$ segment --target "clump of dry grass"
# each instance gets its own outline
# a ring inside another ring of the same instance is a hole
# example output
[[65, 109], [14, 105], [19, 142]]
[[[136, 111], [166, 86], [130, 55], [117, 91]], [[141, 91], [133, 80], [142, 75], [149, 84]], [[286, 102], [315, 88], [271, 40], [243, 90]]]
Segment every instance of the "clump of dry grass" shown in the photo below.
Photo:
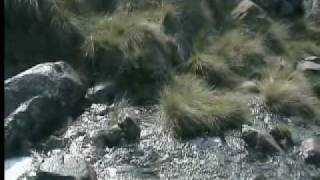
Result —
[[234, 29], [236, 30], [229, 31], [225, 33], [221, 36], [217, 38], [210, 49], [211, 52], [224, 59], [225, 63], [229, 65], [230, 69], [239, 74], [240, 75], [249, 77], [256, 73], [260, 71], [260, 69], [264, 67], [265, 63], [264, 58], [265, 54], [265, 50], [264, 48], [262, 39], [258, 37], [252, 37], [238, 29]]
[[211, 85], [218, 87], [227, 87], [231, 88], [235, 86], [240, 81], [238, 76], [233, 72], [221, 57], [208, 53], [199, 53], [194, 55], [189, 59], [189, 60], [187, 64], [188, 67], [191, 72], [202, 77]]
[[164, 128], [171, 130], [177, 137], [187, 138], [204, 135], [219, 135], [228, 129], [238, 127], [248, 120], [248, 113], [246, 101], [239, 96], [235, 96], [231, 94], [220, 94], [217, 92], [210, 90], [205, 81], [199, 79], [192, 75], [183, 75], [179, 76], [176, 76], [171, 84], [164, 88], [162, 92], [160, 103], [163, 116], [161, 121]]
[[284, 72], [273, 72], [265, 79], [261, 82], [260, 86], [260, 90], [264, 98], [266, 104], [272, 111], [283, 114], [287, 116], [301, 116], [307, 119], [312, 119], [317, 117], [317, 109], [319, 109], [319, 102], [313, 94], [311, 89], [304, 77], [298, 73], [291, 74]]

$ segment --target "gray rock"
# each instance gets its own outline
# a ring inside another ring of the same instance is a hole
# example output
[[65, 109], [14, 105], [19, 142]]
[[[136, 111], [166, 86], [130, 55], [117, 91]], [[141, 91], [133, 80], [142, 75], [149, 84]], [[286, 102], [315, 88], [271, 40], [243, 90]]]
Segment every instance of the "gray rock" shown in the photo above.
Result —
[[75, 111], [80, 109], [79, 103], [84, 94], [84, 86], [77, 74], [72, 68], [71, 66], [63, 62], [55, 62], [53, 63], [46, 63], [37, 65], [5, 81], [5, 131], [6, 157], [22, 152], [41, 139], [45, 137], [58, 128], [67, 117], [72, 115]]
[[40, 64], [33, 67], [9, 79], [4, 82], [5, 92], [5, 116], [7, 116], [12, 112], [22, 103], [28, 100], [32, 97], [41, 95], [55, 98], [60, 102], [64, 109], [64, 111], [72, 111], [76, 104], [82, 97], [84, 93], [84, 86], [76, 72], [72, 68], [71, 66], [64, 62], [60, 61], [58, 62], [52, 62]]
[[245, 142], [251, 147], [255, 149], [264, 153], [279, 153], [283, 152], [282, 148], [278, 145], [274, 138], [269, 134], [265, 132], [260, 131], [249, 126], [244, 125], [242, 131], [242, 135]]
[[38, 171], [33, 179], [38, 180], [93, 180], [97, 180], [97, 176], [96, 173], [92, 167], [81, 157], [68, 154], [62, 154], [58, 155], [55, 155], [49, 158], [45, 159], [41, 165], [40, 166]]
[[141, 130], [138, 124], [137, 125], [137, 120], [132, 117], [128, 116], [126, 116], [123, 121], [122, 121], [118, 123], [119, 126], [122, 130], [124, 132], [125, 138], [128, 141], [133, 141], [139, 139], [140, 137]]
[[60, 103], [55, 99], [43, 96], [36, 96], [25, 102], [5, 119], [5, 156], [9, 157], [13, 155], [18, 154], [30, 147], [32, 143], [36, 142], [43, 138], [57, 128], [62, 122], [64, 120], [61, 116], [62, 108]]
[[233, 18], [236, 22], [245, 24], [249, 27], [248, 28], [255, 30], [258, 28], [265, 29], [263, 28], [268, 28], [271, 24], [271, 22], [267, 15], [262, 8], [261, 8], [256, 4], [250, 0], [242, 0], [238, 5], [232, 12], [232, 16]]
[[304, 0], [303, 2], [305, 13], [306, 18], [313, 20], [314, 20], [318, 23], [320, 23], [320, 18], [319, 20], [320, 12], [320, 1], [318, 0]]
[[99, 130], [93, 133], [92, 137], [91, 137], [93, 142], [97, 148], [104, 148], [105, 146], [112, 147], [116, 146], [120, 144], [123, 137], [123, 134], [122, 129], [121, 129], [117, 126], [111, 127], [113, 128], [103, 130]]
[[302, 60], [307, 61], [311, 61], [316, 63], [320, 63], [320, 57], [316, 56], [310, 56], [305, 58]]
[[320, 165], [320, 138], [319, 136], [317, 137], [312, 137], [307, 139], [302, 142], [300, 149], [302, 156], [304, 159], [306, 163], [315, 164]]
[[94, 103], [112, 103], [114, 99], [117, 92], [116, 85], [112, 82], [104, 82], [106, 83], [101, 83], [89, 89], [86, 94], [86, 98], [90, 101]]
[[297, 69], [300, 71], [320, 71], [320, 64], [316, 63], [312, 61], [302, 61], [297, 65]]

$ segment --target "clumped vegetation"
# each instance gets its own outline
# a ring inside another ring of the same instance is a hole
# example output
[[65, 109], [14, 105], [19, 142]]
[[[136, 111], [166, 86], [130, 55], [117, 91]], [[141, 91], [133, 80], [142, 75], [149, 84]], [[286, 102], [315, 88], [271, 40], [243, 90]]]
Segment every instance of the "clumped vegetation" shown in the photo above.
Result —
[[319, 108], [319, 102], [313, 94], [310, 88], [306, 83], [306, 82], [300, 74], [290, 75], [286, 73], [273, 73], [267, 78], [263, 80], [260, 86], [261, 92], [264, 98], [266, 105], [273, 111], [279, 113], [289, 116], [300, 116], [304, 117], [309, 120], [311, 119], [317, 118], [317, 111]]
[[[76, 65], [82, 64], [90, 73], [80, 73], [92, 79], [93, 83], [110, 79], [114, 80], [119, 88], [119, 93], [126, 94], [130, 100], [144, 103], [150, 100], [155, 103], [160, 98], [160, 102], [164, 116], [163, 121], [166, 128], [171, 130], [180, 137], [192, 137], [204, 134], [220, 134], [230, 127], [236, 127], [248, 120], [246, 101], [237, 95], [237, 91], [258, 97], [262, 96], [270, 110], [290, 116], [302, 116], [308, 119], [314, 119], [318, 113], [320, 92], [319, 73], [308, 73], [292, 75], [298, 62], [303, 58], [309, 56], [320, 56], [320, 28], [300, 20], [288, 22], [268, 17], [268, 28], [258, 25], [263, 31], [251, 29], [256, 24], [249, 19], [246, 26], [232, 18], [232, 12], [239, 2], [235, 1], [204, 1], [188, 0], [183, 1], [151, 0], [98, 0], [92, 1], [62, 0], [49, 1], [29, 0], [24, 1], [16, 0], [5, 0], [6, 24], [6, 55], [6, 64], [9, 58], [11, 63], [16, 59], [43, 59], [43, 57], [72, 59]], [[21, 39], [28, 43], [32, 38], [37, 44], [37, 53], [44, 52], [36, 57], [34, 51], [33, 46], [18, 47], [16, 40], [25, 35], [13, 32], [22, 29], [32, 29], [29, 22], [37, 22], [36, 29], [44, 26], [49, 27], [44, 36], [50, 33], [50, 41], [54, 42], [55, 48], [45, 45], [50, 44], [35, 30], [29, 40]], [[17, 16], [12, 15], [17, 14], [23, 17], [21, 22], [15, 24]], [[262, 8], [260, 13], [264, 16], [268, 16]], [[25, 58], [29, 53], [31, 58]], [[175, 76], [182, 73], [187, 74]]]
[[164, 88], [162, 93], [160, 103], [163, 115], [162, 119], [163, 127], [172, 131], [177, 137], [188, 138], [203, 135], [218, 135], [224, 132], [225, 130], [238, 127], [242, 124], [249, 120], [246, 101], [238, 96], [233, 95], [228, 93], [224, 94], [212, 90], [207, 86], [206, 82], [191, 75], [181, 75], [175, 77], [173, 83]]
[[[299, 30], [295, 30], [295, 26], [299, 26], [294, 24], [290, 26], [280, 22], [273, 22], [272, 25], [266, 34], [266, 44], [271, 51], [279, 55], [286, 57], [290, 62], [295, 63], [305, 57], [312, 56], [319, 56], [320, 54], [319, 41], [315, 38], [317, 33], [309, 29], [309, 27], [304, 27], [308, 25], [303, 25], [302, 31], [300, 26]], [[299, 31], [297, 32], [294, 31]]]
[[204, 53], [200, 53], [191, 57], [187, 64], [189, 71], [204, 78], [209, 84], [214, 86], [217, 87], [226, 87], [231, 88], [235, 86], [238, 82], [239, 78], [229, 67], [221, 57], [213, 55], [214, 54]]
[[252, 37], [244, 32], [240, 30], [233, 30], [227, 32], [217, 39], [216, 46], [213, 46], [213, 50], [216, 54], [224, 59], [226, 63], [228, 63], [231, 69], [240, 75], [246, 76], [250, 77], [254, 71], [259, 71], [259, 68], [263, 67], [265, 63], [264, 60], [264, 47], [262, 41], [259, 37]]

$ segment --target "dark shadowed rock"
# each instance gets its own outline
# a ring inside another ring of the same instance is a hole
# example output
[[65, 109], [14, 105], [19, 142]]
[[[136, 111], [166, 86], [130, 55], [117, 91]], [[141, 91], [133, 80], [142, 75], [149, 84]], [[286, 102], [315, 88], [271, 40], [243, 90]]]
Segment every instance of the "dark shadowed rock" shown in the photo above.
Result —
[[243, 126], [242, 133], [243, 138], [245, 141], [250, 147], [255, 149], [264, 153], [276, 153], [283, 152], [282, 148], [278, 145], [274, 138], [269, 134], [265, 132], [263, 132], [248, 126]]
[[320, 136], [316, 137], [309, 138], [303, 141], [300, 148], [302, 155], [302, 156], [306, 162], [307, 163], [320, 165]]
[[104, 148], [105, 146], [112, 147], [116, 146], [120, 144], [123, 136], [123, 132], [122, 131], [118, 126], [111, 127], [113, 128], [103, 130], [99, 130], [93, 133], [92, 138], [93, 143], [94, 143], [97, 148]]
[[278, 17], [295, 17], [303, 15], [303, 0], [251, 0], [267, 11], [270, 15]]
[[90, 101], [94, 103], [112, 103], [114, 99], [117, 92], [116, 85], [112, 82], [104, 82], [106, 83], [101, 83], [96, 85], [88, 90], [86, 94], [86, 98]]
[[48, 135], [62, 123], [63, 118], [63, 110], [60, 102], [53, 98], [42, 96], [36, 96], [23, 103], [12, 113], [5, 119], [5, 156], [8, 157], [15, 154], [25, 150], [33, 143], [38, 141]]
[[283, 149], [287, 149], [293, 146], [294, 144], [292, 137], [291, 131], [286, 127], [284, 126], [278, 126], [271, 129], [270, 133], [272, 136], [280, 146]]
[[71, 66], [64, 62], [61, 61], [57, 62], [53, 62], [40, 64], [33, 67], [5, 81], [4, 85], [5, 87], [5, 116], [7, 116], [12, 112], [22, 103], [26, 101], [35, 96], [41, 95], [51, 97], [57, 99], [61, 104], [65, 112], [71, 113], [74, 109], [79, 101], [82, 97], [84, 93], [84, 86], [81, 81], [78, 75]]
[[271, 22], [267, 15], [262, 8], [261, 8], [256, 4], [253, 2], [249, 0], [242, 0], [234, 10], [233, 9], [232, 15], [233, 19], [238, 23], [242, 23], [248, 26], [249, 29], [255, 30], [268, 28], [271, 24]]
[[44, 160], [35, 176], [31, 179], [38, 180], [97, 180], [97, 176], [93, 168], [82, 158], [81, 157], [67, 154], [61, 154], [59, 155], [55, 155], [51, 157]]
[[19, 151], [23, 151], [32, 145], [48, 135], [58, 128], [67, 117], [80, 110], [80, 101], [84, 94], [84, 86], [77, 74], [72, 68], [72, 67], [64, 62], [54, 62], [52, 63], [46, 63], [37, 65], [5, 81], [5, 127], [6, 157], [13, 155]]
[[123, 121], [122, 121], [118, 123], [119, 127], [123, 130], [125, 137], [126, 140], [129, 141], [133, 141], [139, 139], [140, 137], [141, 130], [138, 124], [137, 123], [137, 119], [136, 121], [133, 117], [127, 116], [126, 116]]

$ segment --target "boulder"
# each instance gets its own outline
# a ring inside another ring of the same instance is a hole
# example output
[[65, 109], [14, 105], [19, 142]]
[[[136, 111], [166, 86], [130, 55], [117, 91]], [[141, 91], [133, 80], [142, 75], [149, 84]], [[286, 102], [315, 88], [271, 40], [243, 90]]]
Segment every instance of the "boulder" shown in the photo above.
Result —
[[32, 177], [28, 177], [27, 179], [38, 180], [97, 180], [97, 176], [96, 173], [92, 167], [81, 157], [69, 154], [61, 154], [59, 155], [55, 155], [49, 158], [45, 159], [41, 165], [36, 173], [36, 175]]
[[99, 130], [93, 133], [91, 137], [92, 141], [97, 148], [103, 148], [106, 146], [111, 147], [109, 148], [116, 146], [120, 144], [124, 135], [123, 134], [122, 129], [117, 126], [114, 126], [109, 129]]
[[302, 62], [298, 63], [297, 68], [300, 71], [304, 71], [302, 72], [309, 71], [320, 71], [320, 64], [316, 63], [312, 61], [300, 61]]
[[267, 15], [262, 8], [261, 8], [256, 4], [253, 2], [249, 0], [242, 0], [238, 5], [232, 12], [232, 16], [234, 20], [238, 23], [247, 25], [250, 29], [256, 30], [257, 28], [261, 29], [265, 29], [272, 24], [271, 23], [271, 22]]
[[55, 62], [51, 63], [46, 63], [37, 65], [32, 68], [21, 73], [5, 81], [5, 151], [6, 158], [24, 151], [32, 145], [48, 135], [58, 128], [66, 120], [68, 116], [72, 116], [74, 112], [80, 110], [80, 101], [83, 97], [84, 93], [84, 86], [77, 74], [71, 67], [71, 66], [63, 62]]
[[12, 112], [22, 103], [28, 100], [33, 97], [38, 96], [44, 96], [51, 97], [59, 101], [63, 108], [66, 113], [71, 113], [74, 109], [79, 101], [83, 96], [85, 88], [78, 75], [72, 67], [64, 62], [61, 61], [57, 62], [52, 62], [40, 64], [33, 67], [13, 77], [8, 79], [4, 82], [5, 94], [5, 116], [7, 116]]
[[5, 119], [5, 156], [9, 157], [13, 155], [19, 154], [30, 147], [33, 143], [38, 141], [42, 138], [48, 135], [60, 125], [64, 119], [62, 118], [62, 114], [63, 110], [60, 102], [53, 98], [48, 97], [44, 96], [36, 96], [23, 103], [12, 113]]
[[318, 137], [312, 137], [307, 139], [302, 142], [300, 149], [302, 156], [306, 163], [314, 164], [319, 165], [320, 165], [320, 136], [316, 136]]
[[129, 116], [126, 116], [122, 121], [118, 123], [119, 126], [122, 130], [124, 134], [126, 140], [130, 142], [131, 141], [133, 141], [139, 139], [140, 137], [141, 130], [138, 124], [137, 123], [137, 119], [134, 118]]
[[86, 94], [86, 98], [90, 101], [94, 103], [112, 103], [114, 99], [117, 92], [116, 85], [112, 82], [104, 82], [106, 83], [101, 83], [96, 85], [88, 90]]
[[245, 125], [242, 130], [242, 135], [244, 140], [250, 147], [255, 149], [264, 153], [279, 153], [283, 152], [282, 148], [278, 145], [276, 141], [271, 135], [267, 133], [253, 128]]

